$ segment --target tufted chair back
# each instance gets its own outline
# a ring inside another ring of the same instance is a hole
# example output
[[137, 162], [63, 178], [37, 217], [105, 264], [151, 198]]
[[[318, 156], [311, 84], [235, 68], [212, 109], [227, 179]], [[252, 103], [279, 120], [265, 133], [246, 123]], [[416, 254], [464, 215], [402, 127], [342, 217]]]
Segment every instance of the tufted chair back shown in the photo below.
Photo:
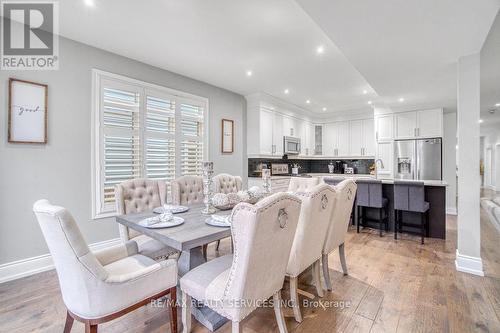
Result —
[[242, 190], [242, 178], [238, 176], [234, 176], [225, 173], [221, 173], [214, 177], [213, 178], [213, 189], [214, 193], [222, 193], [226, 194], [231, 193], [236, 193]]
[[308, 178], [292, 177], [289, 184], [288, 191], [293, 192], [307, 192], [309, 191], [317, 185], [320, 183], [319, 178], [317, 177]]
[[[264, 300], [282, 288], [285, 276], [285, 272], [300, 213], [300, 201], [296, 196], [281, 192], [265, 198], [254, 205], [246, 203], [240, 203], [234, 208], [231, 216], [232, 222], [231, 230], [234, 243], [234, 252], [232, 265], [228, 276], [221, 277], [225, 285], [218, 285], [217, 288], [224, 288], [224, 300], [234, 301], [249, 300]], [[243, 318], [255, 308], [251, 306], [252, 302], [247, 306], [238, 307], [232, 306], [226, 310], [232, 312], [230, 318]]]
[[330, 223], [331, 213], [335, 204], [336, 196], [335, 190], [329, 185], [323, 183], [316, 186], [308, 192], [304, 193], [297, 193], [297, 196], [302, 200], [300, 216], [288, 264], [287, 275], [292, 277], [296, 277], [320, 258], [321, 258], [325, 237]]
[[203, 190], [203, 178], [200, 176], [182, 176], [171, 182], [171, 198], [172, 204], [177, 205], [186, 205], [203, 202], [204, 197]]
[[[154, 209], [155, 208], [164, 205], [167, 192], [166, 184], [164, 181], [160, 181], [145, 179], [132, 179], [118, 184], [115, 188], [115, 198], [117, 213], [121, 215], [141, 212]], [[141, 234], [123, 225], [119, 224], [120, 235], [123, 241], [126, 241]]]
[[86, 313], [92, 313], [92, 300], [89, 296], [89, 291], [96, 289], [100, 285], [100, 281], [104, 281], [107, 278], [108, 274], [99, 261], [89, 249], [73, 217], [65, 208], [52, 205], [46, 200], [39, 200], [34, 204], [33, 209], [47, 244], [57, 272], [63, 299], [69, 310], [77, 314]]
[[349, 178], [341, 182], [336, 186], [334, 188], [337, 194], [334, 208], [333, 209], [328, 231], [323, 249], [323, 254], [328, 254], [330, 253], [344, 243], [345, 236], [348, 229], [351, 213], [356, 194], [357, 186], [355, 182]]

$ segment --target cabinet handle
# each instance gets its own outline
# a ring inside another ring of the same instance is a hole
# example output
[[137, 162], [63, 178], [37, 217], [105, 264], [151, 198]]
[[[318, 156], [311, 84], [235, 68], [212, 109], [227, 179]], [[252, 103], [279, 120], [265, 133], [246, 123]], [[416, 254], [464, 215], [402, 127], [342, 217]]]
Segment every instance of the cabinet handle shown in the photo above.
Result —
[[379, 135], [378, 134], [378, 130], [376, 133], [376, 141], [378, 141]]
[[414, 128], [414, 136], [417, 136], [417, 128]]

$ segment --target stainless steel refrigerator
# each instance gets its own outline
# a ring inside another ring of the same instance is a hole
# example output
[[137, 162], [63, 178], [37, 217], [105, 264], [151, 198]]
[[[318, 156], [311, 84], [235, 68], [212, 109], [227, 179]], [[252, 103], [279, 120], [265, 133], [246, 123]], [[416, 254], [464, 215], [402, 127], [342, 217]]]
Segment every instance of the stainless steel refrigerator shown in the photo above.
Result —
[[399, 140], [395, 141], [395, 153], [394, 157], [395, 165], [395, 179], [432, 180], [442, 180], [442, 138], [433, 138], [431, 139], [405, 140]]

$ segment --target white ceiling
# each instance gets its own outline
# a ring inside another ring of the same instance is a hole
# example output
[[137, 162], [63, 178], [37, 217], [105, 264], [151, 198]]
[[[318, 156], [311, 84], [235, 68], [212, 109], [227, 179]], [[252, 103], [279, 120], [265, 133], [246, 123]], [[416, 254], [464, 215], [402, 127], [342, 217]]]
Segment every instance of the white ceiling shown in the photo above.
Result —
[[500, 6], [500, 0], [385, 0], [381, 1], [365, 0], [297, 0], [303, 8], [341, 50], [348, 59], [363, 75], [380, 96], [379, 102], [392, 106], [399, 105], [398, 99], [404, 96], [406, 105], [428, 105], [443, 106], [452, 108], [456, 107], [456, 62], [459, 57], [479, 52]]
[[[300, 106], [311, 111], [322, 112], [324, 106], [328, 111], [367, 108], [367, 101], [376, 96], [367, 82], [347, 60], [338, 49], [300, 7], [296, 2], [289, 0], [209, 0], [173, 0], [151, 1], [146, 5], [144, 1], [128, 0], [95, 0], [95, 8], [86, 7], [83, 0], [60, 1], [60, 31], [63, 36], [221, 87], [246, 95], [258, 92], [264, 92]], [[322, 44], [325, 54], [318, 55], [315, 50]], [[246, 70], [252, 70], [252, 77], [246, 77]], [[365, 96], [361, 93], [365, 89], [370, 93]], [[291, 92], [287, 95], [283, 94], [285, 89]], [[312, 103], [306, 104], [308, 98]]]
[[[310, 111], [324, 113], [321, 108], [326, 107], [328, 112], [366, 109], [368, 100], [395, 107], [430, 106], [456, 107], [456, 61], [461, 56], [479, 52], [500, 6], [500, 0], [386, 0], [382, 1], [364, 0], [209, 0], [160, 0], [147, 2], [130, 0], [94, 0], [95, 7], [87, 7], [82, 0], [66, 0], [60, 2], [60, 31], [63, 36], [246, 95], [262, 92], [295, 104]], [[324, 46], [325, 54], [318, 55], [315, 49], [320, 45]], [[245, 76], [247, 69], [254, 74], [250, 77]], [[406, 98], [404, 103], [397, 102], [400, 97]], [[284, 89], [289, 89], [291, 94], [285, 95]], [[312, 104], [304, 103], [308, 98]]]

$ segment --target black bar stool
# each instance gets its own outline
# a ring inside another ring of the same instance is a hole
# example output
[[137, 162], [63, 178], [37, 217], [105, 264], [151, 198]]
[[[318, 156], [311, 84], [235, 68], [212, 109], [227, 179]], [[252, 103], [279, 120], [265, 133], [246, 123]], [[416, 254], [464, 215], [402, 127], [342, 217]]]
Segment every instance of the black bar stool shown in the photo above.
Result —
[[[388, 210], [388, 199], [383, 197], [382, 192], [382, 184], [381, 180], [369, 179], [356, 179], [357, 189], [356, 204], [358, 208], [357, 232], [359, 233], [360, 220], [362, 222], [362, 226], [365, 227], [365, 223], [366, 221], [379, 223], [379, 231], [381, 237], [382, 235], [382, 227], [384, 226], [387, 232], [389, 227]], [[379, 212], [378, 219], [366, 217], [365, 208], [377, 208]]]
[[[425, 201], [425, 191], [424, 182], [414, 181], [394, 180], [394, 199], [395, 219], [394, 238], [397, 239], [398, 229], [401, 234], [403, 226], [406, 226], [416, 228], [420, 228], [421, 244], [424, 244], [424, 237], [428, 234], [429, 214], [429, 210], [430, 206], [428, 202]], [[402, 211], [415, 212], [420, 213], [420, 223], [406, 223], [402, 221]]]

